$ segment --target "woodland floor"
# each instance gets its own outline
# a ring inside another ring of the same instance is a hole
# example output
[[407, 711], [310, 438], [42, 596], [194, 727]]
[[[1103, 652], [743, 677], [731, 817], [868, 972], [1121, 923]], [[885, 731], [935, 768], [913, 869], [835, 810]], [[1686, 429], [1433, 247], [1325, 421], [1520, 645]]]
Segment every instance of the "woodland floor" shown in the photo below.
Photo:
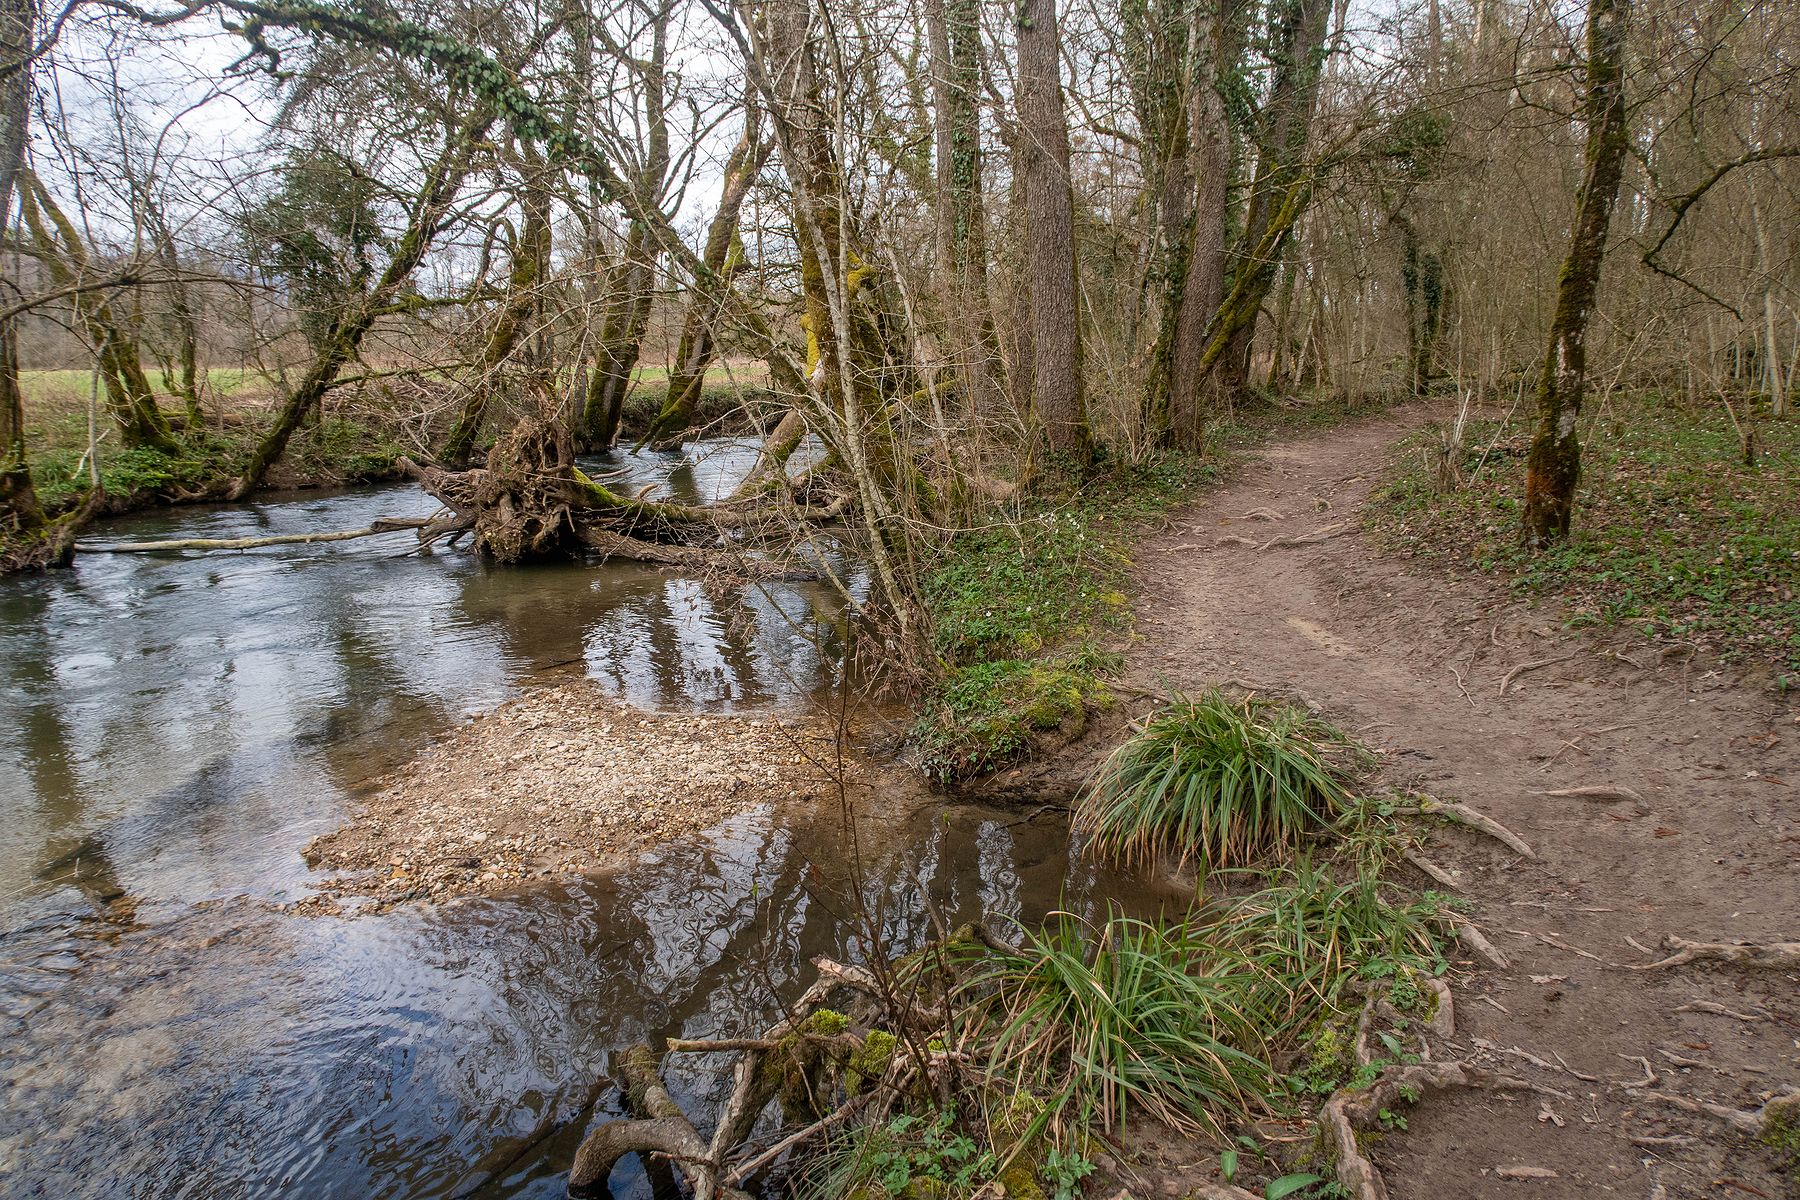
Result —
[[[1633, 1100], [1618, 1085], [1656, 1074], [1660, 1091], [1753, 1109], [1769, 1091], [1800, 1083], [1800, 981], [1791, 973], [1691, 966], [1639, 973], [1615, 964], [1651, 962], [1665, 934], [1707, 941], [1791, 941], [1800, 936], [1800, 704], [1687, 655], [1665, 654], [1628, 632], [1566, 630], [1553, 604], [1522, 602], [1493, 585], [1384, 555], [1361, 529], [1358, 514], [1401, 438], [1431, 414], [1416, 406], [1272, 447], [1138, 548], [1139, 623], [1124, 682], [1149, 690], [1196, 689], [1228, 681], [1303, 700], [1380, 750], [1387, 782], [1470, 804], [1525, 838], [1538, 856], [1527, 860], [1488, 838], [1447, 827], [1430, 835], [1424, 854], [1456, 873], [1473, 915], [1511, 962], [1456, 981], [1457, 1036], [1435, 1056], [1472, 1058], [1570, 1093], [1572, 1101], [1483, 1091], [1433, 1093], [1372, 1151], [1394, 1197], [1650, 1197], [1794, 1196], [1800, 1187], [1777, 1171], [1772, 1153], [1711, 1119]], [[1055, 763], [1008, 774], [1037, 791], [1058, 771], [1075, 780], [1115, 738], [1123, 712]], [[1643, 802], [1547, 797], [1548, 791], [1599, 785], [1629, 787]], [[1507, 1180], [1496, 1169], [1525, 1165], [1555, 1176]], [[1328, 539], [1286, 547], [1271, 540], [1322, 532]], [[1521, 673], [1502, 691], [1509, 672], [1548, 659], [1562, 660]], [[1737, 1015], [1682, 1009], [1702, 1001]]]

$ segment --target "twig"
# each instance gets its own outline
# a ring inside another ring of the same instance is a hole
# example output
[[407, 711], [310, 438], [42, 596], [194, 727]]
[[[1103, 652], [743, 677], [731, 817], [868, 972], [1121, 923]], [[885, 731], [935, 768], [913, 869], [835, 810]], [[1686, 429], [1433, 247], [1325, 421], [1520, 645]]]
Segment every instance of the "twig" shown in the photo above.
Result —
[[1710, 1001], [1700, 1000], [1677, 1007], [1673, 1012], [1680, 1013], [1701, 1013], [1722, 1016], [1749, 1023], [1757, 1022], [1763, 1019], [1759, 1016], [1740, 1012]]
[[1544, 943], [1602, 964], [1616, 967], [1622, 965], [1611, 961], [1567, 942], [1554, 935], [1537, 931], [1513, 929], [1508, 931], [1518, 936], [1538, 939]]

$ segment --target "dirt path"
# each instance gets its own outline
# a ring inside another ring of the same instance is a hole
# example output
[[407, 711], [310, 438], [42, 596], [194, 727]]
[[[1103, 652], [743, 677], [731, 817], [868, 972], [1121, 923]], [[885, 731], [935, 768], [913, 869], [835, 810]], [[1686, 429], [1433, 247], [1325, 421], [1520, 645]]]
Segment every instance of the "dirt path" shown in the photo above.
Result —
[[[1461, 875], [1461, 891], [1511, 966], [1481, 971], [1458, 988], [1457, 1039], [1437, 1056], [1473, 1056], [1569, 1093], [1569, 1101], [1476, 1091], [1433, 1095], [1414, 1112], [1406, 1133], [1382, 1139], [1373, 1151], [1395, 1197], [1696, 1197], [1800, 1195], [1763, 1150], [1714, 1121], [1629, 1097], [1615, 1083], [1657, 1075], [1660, 1090], [1746, 1108], [1782, 1086], [1800, 1084], [1800, 982], [1793, 973], [1690, 967], [1638, 973], [1607, 964], [1649, 962], [1665, 934], [1712, 941], [1800, 940], [1800, 706], [1619, 636], [1584, 636], [1484, 583], [1447, 581], [1381, 555], [1355, 527], [1357, 511], [1389, 457], [1391, 444], [1425, 417], [1415, 408], [1278, 446], [1140, 551], [1142, 640], [1130, 657], [1129, 682], [1153, 689], [1235, 680], [1305, 699], [1382, 750], [1390, 779], [1481, 809], [1524, 837], [1540, 857], [1525, 860], [1497, 842], [1451, 829], [1434, 835], [1427, 856]], [[1548, 798], [1544, 791], [1605, 784], [1628, 786], [1643, 802]], [[1495, 1169], [1522, 1165], [1555, 1171], [1555, 1178], [1503, 1179]], [[1258, 549], [1274, 539], [1322, 532], [1328, 540]], [[1487, 1045], [1520, 1050], [1571, 1070], [1546, 1069]], [[1677, 1009], [1703, 1001], [1752, 1019]], [[1500, 694], [1509, 671], [1550, 658], [1563, 660], [1522, 673]]]

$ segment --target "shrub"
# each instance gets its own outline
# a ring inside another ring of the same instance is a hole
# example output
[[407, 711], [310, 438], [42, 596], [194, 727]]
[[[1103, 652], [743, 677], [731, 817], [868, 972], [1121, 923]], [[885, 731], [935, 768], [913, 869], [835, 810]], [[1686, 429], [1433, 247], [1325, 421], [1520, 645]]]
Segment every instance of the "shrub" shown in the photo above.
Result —
[[1210, 867], [1242, 863], [1274, 847], [1293, 848], [1308, 833], [1332, 824], [1352, 801], [1343, 777], [1327, 756], [1350, 745], [1340, 734], [1300, 710], [1251, 698], [1233, 702], [1215, 690], [1197, 698], [1178, 695], [1103, 764], [1077, 804], [1076, 822], [1099, 854], [1130, 862], [1166, 853]]

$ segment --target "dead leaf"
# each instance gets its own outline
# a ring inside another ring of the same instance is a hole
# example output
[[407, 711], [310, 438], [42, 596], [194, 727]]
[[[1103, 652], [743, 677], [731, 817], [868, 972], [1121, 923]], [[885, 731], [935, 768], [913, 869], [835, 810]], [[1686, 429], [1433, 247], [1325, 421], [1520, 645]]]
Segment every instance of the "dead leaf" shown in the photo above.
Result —
[[1569, 978], [1565, 975], [1531, 975], [1531, 981], [1536, 984], [1543, 985], [1564, 982]]

